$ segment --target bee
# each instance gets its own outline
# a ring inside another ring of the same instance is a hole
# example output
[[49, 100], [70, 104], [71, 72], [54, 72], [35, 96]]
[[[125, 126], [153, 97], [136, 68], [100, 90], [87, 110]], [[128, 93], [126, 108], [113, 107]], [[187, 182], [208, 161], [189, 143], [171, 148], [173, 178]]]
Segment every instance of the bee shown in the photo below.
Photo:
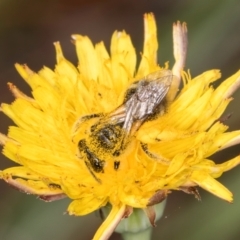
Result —
[[[76, 123], [74, 127], [74, 131], [80, 127], [84, 122], [91, 121], [89, 133], [87, 138], [81, 139], [78, 143], [78, 148], [81, 158], [83, 158], [89, 170], [96, 180], [101, 181], [96, 177], [95, 173], [104, 172], [104, 167], [108, 162], [113, 163], [112, 167], [117, 171], [121, 163], [119, 158], [129, 145], [138, 130], [144, 122], [152, 120], [164, 113], [166, 106], [166, 101], [165, 97], [169, 90], [173, 77], [171, 70], [161, 70], [150, 74], [139, 80], [132, 83], [126, 91], [124, 95], [123, 103], [113, 111], [107, 114], [102, 114], [102, 113], [83, 116]], [[145, 152], [151, 156], [151, 154], [148, 150], [146, 144], [142, 144], [142, 147]]]

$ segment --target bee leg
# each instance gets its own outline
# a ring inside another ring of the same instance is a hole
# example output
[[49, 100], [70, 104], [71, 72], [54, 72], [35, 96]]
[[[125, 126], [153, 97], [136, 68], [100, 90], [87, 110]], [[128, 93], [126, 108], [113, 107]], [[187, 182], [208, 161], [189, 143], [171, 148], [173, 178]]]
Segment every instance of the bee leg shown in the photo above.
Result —
[[120, 165], [120, 161], [114, 161], [114, 169], [117, 170], [118, 170], [118, 169]]
[[142, 149], [149, 157], [157, 160], [158, 158], [158, 156], [154, 154], [149, 151], [148, 146], [147, 144], [141, 142], [141, 145]]
[[169, 160], [156, 154], [149, 151], [148, 146], [147, 144], [141, 142], [141, 146], [143, 151], [145, 152], [148, 157], [152, 159], [157, 160], [157, 161], [167, 165], [169, 165]]
[[81, 124], [90, 119], [100, 117], [104, 115], [101, 113], [98, 114], [92, 114], [83, 116], [78, 119], [74, 124], [72, 128], [72, 136], [74, 136], [74, 135], [78, 129], [80, 125]]
[[91, 168], [90, 164], [89, 163], [85, 161], [85, 163], [89, 171], [93, 177], [97, 182], [101, 183], [101, 180], [98, 178], [96, 176]]

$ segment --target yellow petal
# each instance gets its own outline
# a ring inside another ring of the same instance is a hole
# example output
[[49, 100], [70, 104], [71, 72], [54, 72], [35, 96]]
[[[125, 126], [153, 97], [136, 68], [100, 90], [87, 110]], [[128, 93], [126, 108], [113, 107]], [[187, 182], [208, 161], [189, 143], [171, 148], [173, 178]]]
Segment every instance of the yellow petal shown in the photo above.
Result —
[[106, 205], [107, 201], [105, 198], [96, 198], [95, 196], [91, 195], [88, 196], [84, 195], [84, 198], [77, 200], [72, 201], [69, 206], [68, 209], [68, 213], [71, 215], [85, 215], [94, 211], [97, 209]]
[[159, 68], [157, 62], [157, 51], [158, 47], [157, 36], [157, 31], [155, 19], [153, 14], [149, 13], [151, 14], [144, 14], [144, 43], [142, 56], [139, 67], [137, 73], [137, 78], [141, 78], [152, 72], [159, 70]]
[[39, 86], [44, 86], [49, 87], [49, 82], [45, 79], [36, 73], [34, 72], [26, 65], [15, 64], [15, 66], [18, 72], [22, 77], [29, 85], [32, 89], [33, 89]]
[[98, 77], [98, 71], [99, 71], [98, 67], [97, 56], [93, 45], [91, 41], [88, 37], [79, 35], [74, 35], [72, 36], [75, 41], [78, 59], [79, 59], [79, 69], [80, 73], [83, 77], [84, 78], [91, 80], [95, 80], [96, 81]]
[[[135, 71], [136, 63], [136, 55], [135, 50], [132, 44], [130, 36], [124, 31], [120, 32], [115, 31], [112, 37], [111, 44], [111, 52], [112, 62], [125, 69], [128, 78], [132, 79]], [[114, 74], [117, 74], [117, 70], [116, 73]]]
[[191, 180], [204, 189], [217, 196], [218, 197], [223, 199], [229, 202], [232, 202], [233, 198], [232, 194], [229, 190], [216, 180], [213, 178], [207, 173], [203, 171], [194, 171], [191, 176]]
[[106, 219], [97, 231], [93, 239], [94, 240], [104, 240], [109, 238], [114, 230], [117, 226], [120, 221], [123, 217], [124, 214], [126, 210], [126, 206], [125, 205], [122, 205], [118, 206], [113, 206], [111, 211], [107, 218]]
[[237, 166], [240, 164], [240, 156], [238, 156], [221, 164], [216, 164], [216, 165], [211, 167], [210, 170], [211, 175], [215, 178], [216, 178], [220, 177], [222, 173], [228, 171]]

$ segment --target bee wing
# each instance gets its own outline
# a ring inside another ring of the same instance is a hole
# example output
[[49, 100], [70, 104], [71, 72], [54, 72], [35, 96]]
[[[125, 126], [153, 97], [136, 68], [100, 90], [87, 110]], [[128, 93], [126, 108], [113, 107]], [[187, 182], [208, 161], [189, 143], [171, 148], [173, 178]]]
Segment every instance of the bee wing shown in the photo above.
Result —
[[126, 94], [127, 96], [125, 102], [111, 113], [109, 115], [105, 120], [105, 122], [109, 122], [109, 121], [113, 124], [123, 124], [123, 128], [125, 135], [123, 142], [123, 146], [130, 135], [131, 137], [150, 115], [156, 113], [157, 108], [159, 107], [167, 93], [171, 85], [173, 76], [171, 70], [161, 70], [150, 74], [143, 78], [135, 82], [127, 89]]
[[134, 123], [137, 123], [137, 126], [140, 126], [144, 121], [148, 117], [153, 114], [162, 101], [166, 95], [172, 82], [173, 76], [171, 70], [161, 70], [148, 75], [143, 79], [136, 83], [136, 90], [134, 94], [129, 98], [125, 104], [125, 114], [126, 112], [125, 121], [123, 127], [127, 133], [130, 133]]

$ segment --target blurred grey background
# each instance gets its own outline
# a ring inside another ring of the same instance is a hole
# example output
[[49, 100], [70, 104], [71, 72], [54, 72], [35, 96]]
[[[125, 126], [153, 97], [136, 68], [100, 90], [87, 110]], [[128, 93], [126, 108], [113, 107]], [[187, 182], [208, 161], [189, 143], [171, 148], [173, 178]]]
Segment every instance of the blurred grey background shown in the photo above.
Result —
[[[134, 0], [78, 0], [14, 0], [0, 0], [0, 102], [11, 102], [13, 98], [7, 88], [6, 83], [10, 81], [17, 85], [20, 89], [29, 94], [30, 90], [14, 69], [14, 63], [27, 63], [33, 70], [38, 71], [45, 65], [54, 69], [55, 61], [55, 53], [52, 42], [60, 41], [66, 57], [76, 65], [77, 61], [74, 47], [70, 39], [71, 34], [78, 33], [89, 36], [94, 43], [104, 40], [108, 48], [113, 31], [125, 29], [131, 36], [138, 53], [142, 50], [143, 38], [143, 14], [147, 12], [154, 12], [157, 22], [160, 45], [159, 54], [159, 63], [163, 65], [164, 61], [170, 61], [170, 66], [173, 66], [172, 45], [172, 24], [177, 20], [186, 21], [188, 25], [189, 37], [188, 57], [186, 67], [190, 69], [193, 76], [213, 68], [221, 69], [224, 78], [236, 72], [240, 67], [240, 0], [234, 0], [198, 0], [194, 1], [188, 0]], [[193, 197], [180, 192], [174, 192], [169, 197], [164, 216], [158, 223], [154, 231], [152, 239], [177, 240], [195, 240], [206, 239], [231, 240], [240, 239], [240, 166], [221, 177], [220, 181], [228, 187], [234, 194], [234, 204], [229, 204], [204, 191], [200, 190], [203, 201], [199, 202]], [[63, 200], [51, 203], [45, 203], [31, 196], [20, 193], [0, 181], [0, 240], [50, 240], [54, 239], [63, 240], [90, 240], [101, 221], [95, 213], [82, 217], [71, 217], [64, 214], [70, 200]], [[235, 99], [225, 113], [234, 113], [226, 123], [230, 125], [230, 129], [240, 129], [240, 113], [239, 109], [240, 91], [234, 94]], [[240, 154], [240, 147], [237, 146], [212, 156], [218, 163]], [[0, 118], [0, 131], [6, 134], [8, 125], [13, 123], [1, 113]], [[1, 155], [0, 160], [0, 170], [12, 165], [11, 162]], [[114, 234], [110, 240], [121, 240], [120, 235]]]

